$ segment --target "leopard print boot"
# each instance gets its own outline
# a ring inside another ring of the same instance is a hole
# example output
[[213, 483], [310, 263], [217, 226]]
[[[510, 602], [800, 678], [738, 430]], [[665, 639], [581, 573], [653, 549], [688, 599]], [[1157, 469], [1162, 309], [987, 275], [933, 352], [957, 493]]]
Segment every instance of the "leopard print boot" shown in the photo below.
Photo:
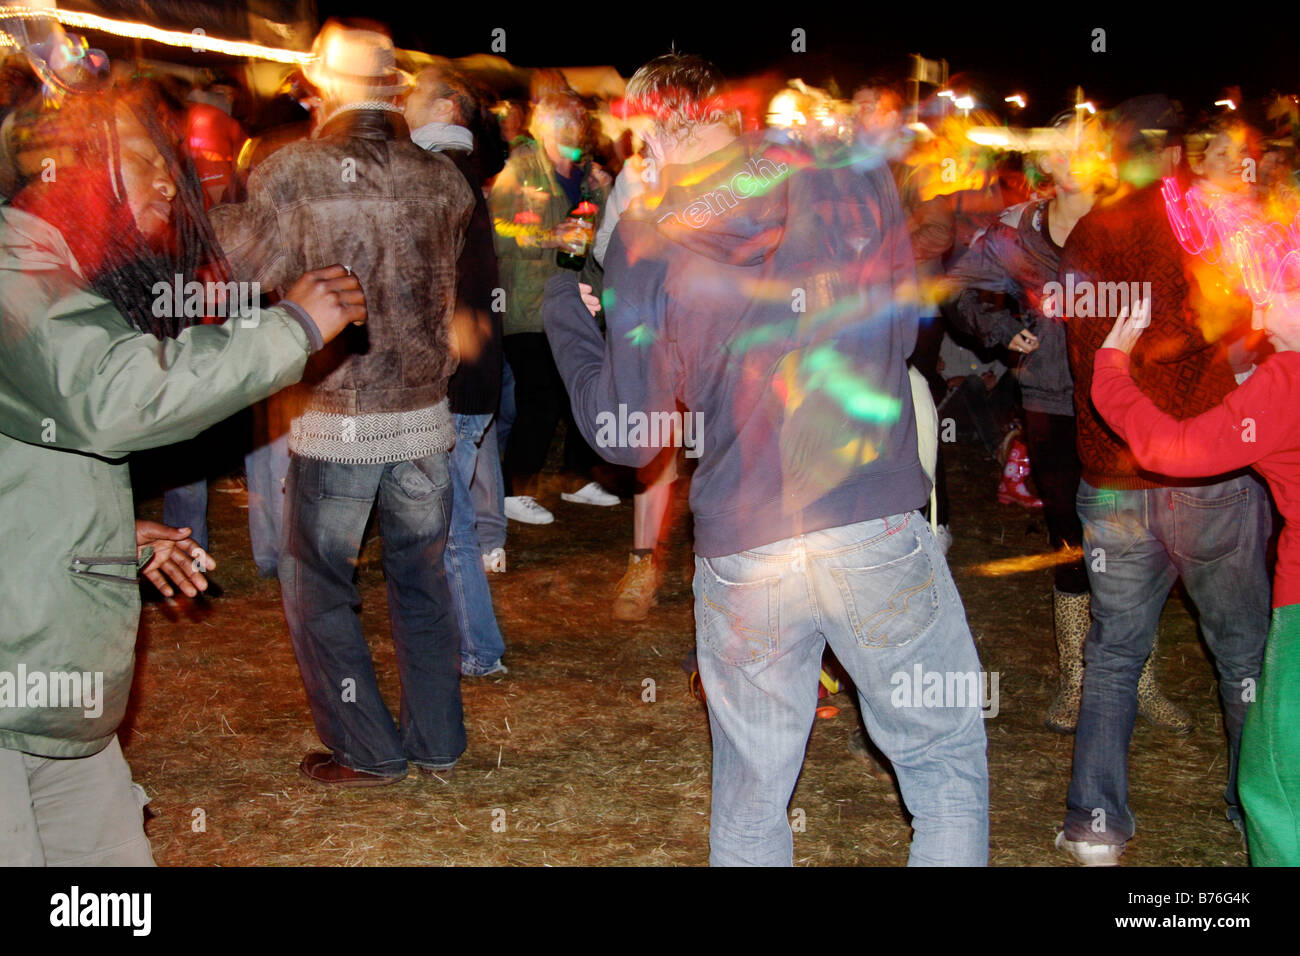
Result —
[[1053, 598], [1056, 640], [1058, 648], [1060, 681], [1058, 693], [1048, 709], [1045, 719], [1046, 728], [1061, 734], [1073, 734], [1076, 729], [1080, 705], [1083, 674], [1083, 649], [1090, 625], [1090, 594], [1072, 594], [1053, 589]]
[[1194, 722], [1190, 715], [1167, 698], [1156, 684], [1155, 665], [1159, 641], [1159, 631], [1139, 679], [1137, 694], [1139, 715], [1143, 717], [1156, 726], [1181, 734], [1187, 734], [1193, 730]]

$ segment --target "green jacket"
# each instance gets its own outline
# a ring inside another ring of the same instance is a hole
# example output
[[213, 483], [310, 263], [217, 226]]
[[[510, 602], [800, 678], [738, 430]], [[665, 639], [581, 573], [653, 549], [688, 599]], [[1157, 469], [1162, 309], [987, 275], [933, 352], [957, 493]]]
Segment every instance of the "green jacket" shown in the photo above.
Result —
[[[176, 339], [162, 341], [134, 330], [109, 302], [90, 290], [62, 235], [45, 221], [7, 206], [0, 210], [0, 569], [0, 747], [51, 757], [88, 756], [106, 747], [123, 717], [132, 678], [139, 607], [133, 501], [126, 455], [184, 440], [301, 378], [311, 345], [306, 331], [286, 308], [263, 309], [256, 319], [193, 327]], [[72, 673], [82, 674], [90, 692], [102, 680], [102, 701], [77, 694]], [[56, 681], [77, 706], [52, 707]]]
[[[546, 281], [563, 270], [556, 263], [556, 249], [538, 247], [519, 240], [527, 234], [549, 233], [566, 218], [572, 207], [543, 148], [534, 142], [514, 148], [506, 165], [494, 182], [489, 200], [489, 208], [494, 222], [494, 242], [499, 261], [500, 280], [505, 291], [504, 335], [543, 331], [541, 309]], [[582, 184], [583, 197], [603, 208], [609, 189], [598, 184], [589, 170]], [[539, 222], [529, 224], [520, 222], [521, 213], [527, 220], [529, 212], [537, 215]]]

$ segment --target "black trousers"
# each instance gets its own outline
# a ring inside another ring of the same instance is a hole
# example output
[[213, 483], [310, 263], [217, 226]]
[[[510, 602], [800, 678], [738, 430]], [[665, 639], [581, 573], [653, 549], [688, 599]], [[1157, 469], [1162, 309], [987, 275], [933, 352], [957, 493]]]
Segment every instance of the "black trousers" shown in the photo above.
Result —
[[[1067, 415], [1057, 415], [1027, 410], [1025, 436], [1030, 456], [1032, 476], [1044, 506], [1044, 514], [1052, 547], [1082, 546], [1082, 527], [1076, 508], [1076, 498], [1081, 478], [1081, 464], [1077, 453], [1075, 417]], [[1055, 567], [1055, 588], [1066, 593], [1079, 594], [1089, 592], [1087, 576], [1082, 559]]]
[[598, 459], [579, 431], [573, 418], [570, 400], [557, 368], [546, 334], [540, 332], [506, 335], [503, 339], [504, 352], [514, 376], [516, 417], [508, 439], [503, 466], [506, 495], [536, 495], [536, 479], [544, 464], [559, 421], [565, 420], [564, 471], [571, 475], [587, 478]]

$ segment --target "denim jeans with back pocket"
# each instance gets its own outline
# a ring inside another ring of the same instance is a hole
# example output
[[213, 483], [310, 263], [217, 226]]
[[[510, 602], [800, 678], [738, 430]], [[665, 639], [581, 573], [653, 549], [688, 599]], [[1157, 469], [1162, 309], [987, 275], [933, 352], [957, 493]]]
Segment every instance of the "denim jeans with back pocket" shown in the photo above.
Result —
[[[416, 460], [382, 464], [343, 464], [291, 455], [279, 571], [286, 618], [319, 737], [345, 767], [390, 776], [406, 774], [408, 761], [438, 770], [452, 766], [465, 749], [459, 666], [459, 637], [443, 565], [451, 499], [451, 480], [447, 452]], [[368, 517], [377, 500], [389, 612], [402, 694], [397, 725], [380, 693], [372, 660], [359, 620], [360, 593], [355, 582], [356, 566]]]
[[1098, 489], [1083, 481], [1076, 500], [1084, 532], [1084, 552], [1092, 593], [1092, 624], [1084, 647], [1085, 669], [1065, 830], [1069, 840], [1122, 845], [1133, 836], [1137, 825], [1128, 803], [1128, 753], [1136, 716], [1138, 679], [1153, 646], [1157, 624], [1174, 581], [1180, 576], [1198, 612], [1200, 627], [1216, 663], [1228, 745], [1226, 800], [1228, 816], [1241, 819], [1235, 777], [1242, 727], [1260, 670], [1270, 619], [1271, 591], [1264, 554], [1272, 523], [1267, 496], [1257, 479], [1246, 475], [1213, 485], [1129, 490]]
[[[713, 743], [713, 785], [709, 859], [713, 865], [791, 865], [794, 839], [786, 814], [813, 723], [823, 649], [828, 642], [858, 689], [863, 716], [872, 740], [892, 762], [914, 827], [910, 865], [984, 865], [988, 854], [988, 788], [985, 738], [978, 686], [984, 677], [961, 603], [944, 558], [928, 526], [916, 512], [811, 533], [722, 558], [696, 558], [695, 605], [699, 670], [707, 695]], [[938, 681], [939, 694], [924, 693]]]

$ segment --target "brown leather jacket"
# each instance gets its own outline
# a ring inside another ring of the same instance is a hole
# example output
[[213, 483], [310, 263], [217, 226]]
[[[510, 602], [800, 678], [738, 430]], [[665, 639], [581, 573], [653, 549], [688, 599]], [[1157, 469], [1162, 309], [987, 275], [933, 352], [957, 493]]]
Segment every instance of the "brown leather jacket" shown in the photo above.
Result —
[[338, 114], [312, 138], [283, 147], [251, 174], [247, 202], [214, 208], [210, 215], [237, 281], [260, 281], [263, 293], [286, 288], [306, 271], [338, 263], [349, 266], [361, 281], [369, 315], [365, 327], [351, 327], [312, 359], [303, 380], [312, 384], [306, 403], [319, 411], [350, 415], [418, 410], [441, 402], [457, 362], [450, 326], [455, 301], [457, 262], [475, 200], [462, 175], [448, 159], [415, 146], [400, 114], [357, 110]]

